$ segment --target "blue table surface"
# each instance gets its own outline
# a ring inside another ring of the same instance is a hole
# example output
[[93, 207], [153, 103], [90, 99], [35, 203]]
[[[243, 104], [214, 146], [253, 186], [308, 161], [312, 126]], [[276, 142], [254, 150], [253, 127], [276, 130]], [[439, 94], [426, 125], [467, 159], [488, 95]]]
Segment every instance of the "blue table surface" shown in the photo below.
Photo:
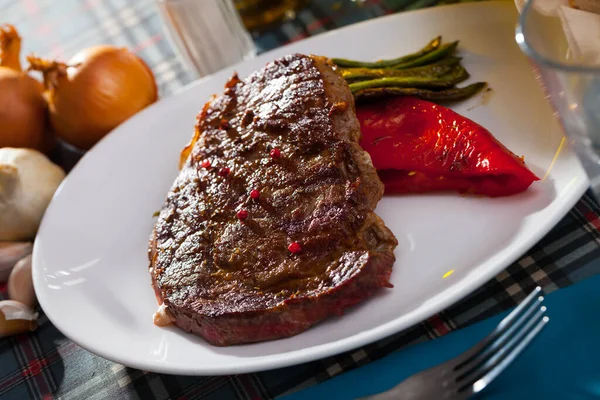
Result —
[[[600, 276], [595, 276], [572, 286], [554, 292], [546, 296], [545, 304], [550, 321], [542, 332], [522, 354], [487, 388], [476, 397], [486, 399], [560, 399], [579, 400], [600, 399]], [[411, 346], [365, 366], [343, 374], [321, 384], [282, 398], [282, 400], [311, 400], [325, 398], [344, 400], [351, 399], [387, 390], [411, 375], [445, 361], [465, 351], [489, 333], [509, 311], [432, 341]]]

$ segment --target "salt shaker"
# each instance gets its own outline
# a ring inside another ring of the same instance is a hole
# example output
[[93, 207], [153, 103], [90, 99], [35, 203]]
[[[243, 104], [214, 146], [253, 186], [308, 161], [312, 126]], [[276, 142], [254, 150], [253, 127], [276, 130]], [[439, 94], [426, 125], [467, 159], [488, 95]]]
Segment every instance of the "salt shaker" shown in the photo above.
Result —
[[168, 36], [187, 66], [194, 71], [200, 77], [208, 75], [237, 62], [254, 57], [256, 53], [255, 45], [249, 33], [245, 28], [232, 0], [158, 0], [158, 5], [165, 28]]

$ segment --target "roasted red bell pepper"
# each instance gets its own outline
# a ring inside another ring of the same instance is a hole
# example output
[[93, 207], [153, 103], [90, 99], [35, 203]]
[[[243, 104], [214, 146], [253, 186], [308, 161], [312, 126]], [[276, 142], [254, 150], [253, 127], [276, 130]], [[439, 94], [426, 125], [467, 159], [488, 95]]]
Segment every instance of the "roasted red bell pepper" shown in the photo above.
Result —
[[384, 185], [386, 194], [399, 193], [418, 193], [449, 190], [495, 197], [512, 195], [524, 191], [539, 178], [528, 169], [523, 161], [503, 145], [485, 128], [447, 108], [430, 102], [411, 97], [398, 97], [382, 101], [357, 105], [357, 114], [362, 130], [361, 146], [369, 153]]

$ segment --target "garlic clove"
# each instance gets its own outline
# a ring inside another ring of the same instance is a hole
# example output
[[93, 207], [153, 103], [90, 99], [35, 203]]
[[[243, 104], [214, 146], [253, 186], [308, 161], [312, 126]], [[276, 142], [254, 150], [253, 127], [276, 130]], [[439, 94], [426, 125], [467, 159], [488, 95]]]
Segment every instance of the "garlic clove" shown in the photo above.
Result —
[[38, 313], [33, 311], [31, 308], [17, 301], [11, 300], [2, 300], [0, 303], [0, 312], [3, 316], [5, 320], [13, 320], [20, 319], [32, 321], [37, 319]]
[[16, 301], [10, 300], [0, 301], [0, 337], [4, 337], [16, 334], [35, 330], [37, 327], [37, 321], [38, 313], [33, 311], [25, 305]]
[[28, 255], [19, 261], [12, 270], [8, 280], [8, 294], [10, 299], [17, 301], [31, 308], [35, 306], [37, 301], [32, 278], [32, 255]]
[[7, 281], [12, 270], [16, 263], [27, 255], [31, 254], [33, 246], [31, 242], [0, 242], [0, 283], [3, 283]]

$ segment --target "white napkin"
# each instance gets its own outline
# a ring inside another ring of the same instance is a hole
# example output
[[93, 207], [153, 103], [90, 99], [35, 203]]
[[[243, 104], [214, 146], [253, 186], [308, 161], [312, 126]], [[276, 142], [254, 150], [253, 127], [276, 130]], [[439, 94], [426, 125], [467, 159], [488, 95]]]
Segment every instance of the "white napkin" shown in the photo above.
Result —
[[[547, 0], [543, 1], [536, 1], [534, 5], [538, 11], [546, 15], [553, 16], [560, 18], [573, 58], [582, 63], [588, 65], [596, 65], [600, 66], [600, 14], [596, 14], [591, 12], [576, 9], [570, 6], [568, 0]], [[515, 0], [515, 4], [520, 13], [527, 0]]]

